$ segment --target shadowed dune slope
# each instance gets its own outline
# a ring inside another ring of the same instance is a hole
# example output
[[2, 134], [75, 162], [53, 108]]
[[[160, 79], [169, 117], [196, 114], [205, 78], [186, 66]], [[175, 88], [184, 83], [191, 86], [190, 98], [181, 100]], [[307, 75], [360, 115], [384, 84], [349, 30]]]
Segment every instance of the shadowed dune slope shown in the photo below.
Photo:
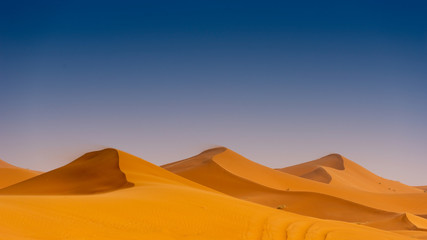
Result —
[[[145, 239], [169, 240], [173, 239], [192, 240], [200, 239], [269, 240], [304, 240], [375, 239], [404, 240], [409, 238], [390, 232], [343, 222], [321, 220], [274, 209], [235, 198], [214, 191], [169, 172], [132, 155], [119, 151], [110, 149], [83, 155], [88, 159], [95, 158], [97, 163], [105, 161], [116, 167], [118, 158], [119, 168], [129, 182], [135, 183], [133, 187], [121, 188], [99, 194], [75, 195], [0, 195], [0, 236], [6, 239]], [[71, 181], [77, 180], [76, 176], [61, 179], [62, 184], [67, 179]], [[81, 163], [81, 168], [94, 167], [93, 165]], [[37, 188], [35, 183], [48, 184], [43, 181], [36, 181], [30, 186]], [[119, 174], [111, 172], [112, 177]]]
[[339, 186], [356, 188], [365, 191], [385, 193], [390, 193], [394, 192], [399, 193], [420, 193], [421, 191], [414, 187], [403, 184], [399, 182], [386, 179], [378, 176], [352, 161], [338, 154], [332, 154], [316, 160], [288, 167], [277, 170], [312, 180]]
[[76, 194], [86, 194], [104, 192], [126, 187], [134, 185], [127, 181], [125, 174], [120, 170], [117, 150], [113, 149], [106, 149], [104, 150], [88, 153], [80, 157], [74, 161], [62, 167], [45, 173], [24, 181], [2, 189], [0, 189], [0, 194]]
[[415, 188], [418, 188], [424, 191], [427, 191], [427, 186], [418, 186]]
[[419, 217], [409, 213], [404, 213], [393, 217], [379, 221], [367, 223], [366, 226], [369, 226], [378, 228], [386, 230], [416, 230], [427, 231], [427, 219]]
[[0, 160], [0, 189], [14, 184], [20, 182], [38, 175], [42, 173], [41, 172], [25, 169], [17, 167], [8, 163], [4, 161]]
[[136, 186], [146, 186], [147, 183], [155, 182], [156, 184], [160, 183], [178, 185], [189, 186], [206, 191], [218, 193], [218, 192], [212, 189], [194, 182], [165, 170], [158, 166], [141, 159], [125, 152], [119, 150], [115, 150], [118, 154], [120, 160], [119, 162], [119, 166], [121, 170], [126, 176], [129, 181]]
[[329, 183], [332, 181], [332, 177], [327, 170], [323, 167], [318, 167], [311, 171], [300, 176], [301, 177], [312, 180], [325, 183]]

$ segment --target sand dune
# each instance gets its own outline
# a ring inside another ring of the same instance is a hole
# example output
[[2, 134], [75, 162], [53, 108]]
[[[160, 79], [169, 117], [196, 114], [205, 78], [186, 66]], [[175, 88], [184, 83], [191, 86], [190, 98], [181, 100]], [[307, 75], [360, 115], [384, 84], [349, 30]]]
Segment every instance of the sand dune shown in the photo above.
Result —
[[[371, 208], [389, 212], [409, 212], [418, 215], [423, 215], [427, 214], [427, 194], [418, 189], [394, 182], [389, 180], [383, 182], [387, 188], [391, 186], [403, 192], [391, 191], [386, 192], [372, 191], [366, 191], [358, 187], [350, 187], [346, 184], [327, 184], [309, 179], [304, 178], [288, 173], [275, 170], [251, 161], [236, 153], [226, 148], [216, 148], [204, 152], [196, 156], [173, 163], [161, 166], [168, 170], [188, 178], [198, 183], [203, 178], [203, 184], [208, 185], [210, 180], [205, 178], [215, 177], [209, 174], [211, 166], [218, 166], [227, 172], [239, 178], [262, 186], [281, 191], [290, 191], [319, 193], [359, 204]], [[342, 168], [347, 165], [356, 169], [351, 171], [348, 166], [347, 171], [351, 173], [355, 172], [360, 174], [354, 176], [350, 176], [344, 179], [349, 179], [366, 184], [370, 180], [363, 180], [365, 174], [368, 179], [379, 179], [369, 174], [356, 164], [348, 164], [346, 160]], [[329, 166], [335, 166], [339, 172], [340, 161], [335, 160], [331, 161], [326, 161]], [[301, 171], [301, 174], [307, 174], [311, 170]], [[241, 190], [234, 190], [236, 197]], [[410, 193], [402, 191], [412, 191], [413, 188], [415, 192]], [[222, 184], [215, 184], [218, 186], [211, 186], [213, 189]], [[223, 185], [229, 184], [223, 181]]]
[[424, 191], [427, 191], [427, 186], [418, 186], [415, 188], [418, 188]]
[[420, 193], [421, 191], [417, 188], [403, 184], [399, 182], [386, 179], [378, 176], [352, 161], [338, 154], [332, 154], [316, 160], [277, 170], [288, 173], [305, 178], [333, 185], [350, 187], [359, 189], [364, 191], [368, 191], [384, 193], [389, 193], [393, 192], [400, 193]]
[[[329, 155], [321, 159], [287, 168], [284, 172], [274, 170], [251, 161], [228, 149], [222, 147], [205, 151], [191, 158], [161, 166], [186, 178], [235, 197], [272, 207], [308, 216], [365, 224], [370, 222], [371, 226], [386, 229], [389, 220], [393, 219], [397, 226], [392, 230], [415, 230], [408, 227], [401, 216], [401, 210], [411, 210], [418, 213], [427, 211], [426, 196], [418, 189], [379, 177], [353, 162], [337, 154]], [[398, 191], [388, 191], [382, 186], [376, 188], [377, 181], [381, 181], [387, 186], [392, 186]]]
[[1, 160], [0, 161], [0, 188], [3, 188], [14, 184], [20, 182], [38, 175], [42, 173], [41, 172], [25, 169], [17, 167]]
[[232, 196], [257, 203], [276, 208], [280, 206], [288, 211], [319, 218], [356, 222], [371, 221], [391, 217], [397, 214], [388, 212], [367, 207], [359, 204], [323, 194], [310, 192], [297, 192], [286, 189], [285, 191], [274, 189], [240, 177], [229, 172], [212, 160], [212, 157], [227, 150], [224, 148], [218, 148], [206, 151], [192, 158], [162, 166], [164, 168], [196, 182]]
[[84, 155], [72, 162], [64, 166], [8, 187], [0, 189], [0, 194], [86, 194], [103, 192], [115, 190], [121, 188], [132, 186], [127, 180], [125, 174], [120, 171], [117, 151], [113, 149], [106, 149], [101, 151], [88, 153]]
[[[0, 195], [0, 236], [5, 239], [188, 239], [243, 239], [247, 240], [270, 239], [378, 239], [412, 239], [391, 232], [358, 225], [335, 221], [327, 221], [303, 216], [267, 207], [228, 196], [181, 177], [129, 154], [112, 149], [108, 149], [87, 154], [65, 166], [6, 189], [4, 194], [15, 191], [21, 195]], [[39, 195], [33, 188], [43, 188]], [[104, 175], [112, 176], [105, 179]]]

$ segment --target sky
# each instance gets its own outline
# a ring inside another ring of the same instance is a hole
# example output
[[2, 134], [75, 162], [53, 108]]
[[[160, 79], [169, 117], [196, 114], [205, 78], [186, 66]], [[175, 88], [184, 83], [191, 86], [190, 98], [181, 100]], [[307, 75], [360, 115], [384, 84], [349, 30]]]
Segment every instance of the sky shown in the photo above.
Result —
[[316, 159], [330, 153], [339, 153], [381, 176], [412, 185], [427, 185], [425, 170], [427, 159], [427, 4], [423, 1], [126, 1], [5, 1], [0, 1], [0, 159], [21, 167], [45, 171], [64, 165], [86, 152], [107, 147], [117, 148], [159, 165], [190, 157], [210, 147], [225, 146], [254, 161], [273, 168], [279, 168]]

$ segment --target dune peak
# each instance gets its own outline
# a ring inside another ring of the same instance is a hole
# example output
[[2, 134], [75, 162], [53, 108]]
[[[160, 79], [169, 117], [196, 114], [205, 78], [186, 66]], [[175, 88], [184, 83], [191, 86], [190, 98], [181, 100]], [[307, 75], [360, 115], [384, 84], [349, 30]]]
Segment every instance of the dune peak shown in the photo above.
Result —
[[198, 155], [207, 154], [213, 154], [215, 155], [223, 152], [229, 150], [228, 148], [222, 146], [211, 148], [203, 151]]
[[319, 166], [328, 167], [333, 168], [339, 170], [344, 170], [345, 168], [345, 163], [347, 159], [340, 154], [336, 153], [332, 153], [316, 160], [315, 160]]
[[176, 172], [184, 172], [188, 170], [206, 163], [212, 160], [214, 156], [224, 152], [228, 150], [227, 148], [223, 147], [217, 147], [209, 149], [208, 149], [190, 158], [178, 161], [163, 165], [162, 167], [168, 169], [169, 171]]
[[313, 180], [320, 182], [327, 183], [331, 182], [332, 178], [330, 174], [326, 168], [329, 168], [342, 171], [346, 169], [346, 163], [347, 159], [340, 154], [336, 153], [331, 154], [327, 155], [318, 159], [303, 163], [283, 168], [276, 170], [294, 175]]

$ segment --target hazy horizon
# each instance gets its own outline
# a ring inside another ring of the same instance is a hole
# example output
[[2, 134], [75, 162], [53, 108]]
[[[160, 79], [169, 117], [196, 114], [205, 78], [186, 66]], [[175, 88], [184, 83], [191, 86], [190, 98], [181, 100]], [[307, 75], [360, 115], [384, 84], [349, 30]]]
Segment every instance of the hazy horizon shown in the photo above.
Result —
[[21, 167], [46, 171], [61, 166], [86, 152], [106, 147], [118, 148], [158, 165], [187, 158], [215, 145], [225, 146], [260, 164], [275, 168], [288, 166], [316, 159], [330, 153], [339, 153], [383, 177], [412, 185], [427, 185], [424, 167], [427, 161], [427, 110], [427, 4], [423, 1], [332, 1], [327, 3], [312, 1], [302, 3], [279, 1], [256, 2], [252, 1], [131, 1], [124, 3], [109, 1], [39, 2], [24, 1], [0, 3], [0, 151], [0, 159]]

